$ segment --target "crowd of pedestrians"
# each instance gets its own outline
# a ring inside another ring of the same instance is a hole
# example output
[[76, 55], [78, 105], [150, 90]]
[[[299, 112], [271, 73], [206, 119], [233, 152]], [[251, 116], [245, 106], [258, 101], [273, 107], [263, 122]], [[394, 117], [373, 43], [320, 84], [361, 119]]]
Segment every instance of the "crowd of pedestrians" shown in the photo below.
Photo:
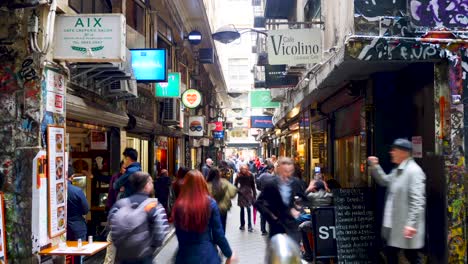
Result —
[[[251, 159], [247, 162], [241, 158], [229, 157], [216, 167], [212, 159], [207, 159], [199, 171], [180, 167], [173, 181], [165, 169], [154, 179], [147, 173], [141, 171], [137, 150], [126, 148], [123, 154], [124, 158], [121, 164], [121, 170], [112, 176], [109, 197], [106, 207], [109, 211], [108, 220], [110, 230], [107, 239], [112, 245], [108, 247], [104, 263], [141, 264], [152, 263], [154, 252], [163, 242], [172, 221], [179, 246], [174, 263], [221, 263], [220, 252], [225, 257], [228, 264], [237, 261], [225, 235], [227, 222], [227, 215], [232, 206], [231, 200], [237, 195], [237, 204], [240, 208], [240, 231], [244, 231], [247, 223], [247, 232], [253, 232], [252, 216], [256, 218], [256, 209], [261, 215], [261, 232], [263, 236], [269, 235], [269, 239], [278, 234], [286, 234], [302, 247], [303, 259], [313, 262], [314, 254], [311, 243], [312, 222], [310, 210], [318, 207], [331, 206], [333, 202], [332, 190], [340, 187], [338, 182], [334, 179], [325, 180], [319, 169], [307, 185], [301, 178], [302, 172], [293, 159], [286, 157], [277, 158], [273, 156], [266, 160]], [[422, 263], [419, 251], [424, 245], [425, 174], [411, 157], [411, 142], [399, 138], [394, 143], [390, 152], [395, 168], [388, 176], [380, 167], [378, 157], [368, 157], [370, 172], [379, 184], [388, 186], [382, 233], [387, 245], [386, 251], [388, 263], [398, 263], [398, 255], [401, 249], [411, 263]], [[69, 184], [68, 191], [68, 230], [67, 237], [71, 239], [86, 239], [86, 225], [82, 216], [90, 209], [81, 190]], [[73, 179], [73, 170], [69, 168], [69, 180]], [[77, 258], [76, 263], [82, 263], [82, 258]]]

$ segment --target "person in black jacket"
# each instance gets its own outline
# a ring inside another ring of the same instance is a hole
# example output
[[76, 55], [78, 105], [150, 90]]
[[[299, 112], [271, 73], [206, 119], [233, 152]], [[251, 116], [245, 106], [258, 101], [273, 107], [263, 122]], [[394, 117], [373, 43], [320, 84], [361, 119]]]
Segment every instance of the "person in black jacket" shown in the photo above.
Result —
[[[68, 171], [67, 200], [67, 231], [66, 236], [67, 240], [72, 241], [76, 241], [80, 239], [85, 242], [87, 234], [87, 227], [86, 222], [83, 216], [89, 213], [89, 205], [84, 193], [79, 187], [73, 185], [72, 182], [74, 176], [74, 172], [73, 167], [69, 164]], [[82, 263], [83, 258], [79, 256], [74, 256], [74, 263]], [[83, 173], [86, 173], [89, 178], [88, 181], [91, 178], [88, 172], [83, 171]]]
[[294, 202], [296, 197], [300, 197], [306, 200], [304, 192], [304, 188], [299, 179], [292, 177], [294, 172], [294, 164], [292, 159], [282, 157], [278, 162], [278, 166], [276, 172], [278, 177], [271, 177], [269, 181], [263, 182], [263, 190], [256, 201], [255, 206], [260, 213], [265, 217], [270, 226], [269, 235], [270, 238], [279, 233], [285, 233], [298, 243], [301, 241], [301, 234], [298, 228], [298, 223], [296, 219], [300, 214], [299, 210], [295, 208]]

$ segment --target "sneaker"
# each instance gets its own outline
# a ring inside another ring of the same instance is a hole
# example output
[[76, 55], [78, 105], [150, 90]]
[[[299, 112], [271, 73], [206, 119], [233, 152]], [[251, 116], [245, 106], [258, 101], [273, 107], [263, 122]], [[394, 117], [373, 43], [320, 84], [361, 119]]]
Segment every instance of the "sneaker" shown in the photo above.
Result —
[[254, 231], [252, 227], [249, 227], [248, 230], [248, 232], [253, 232]]
[[261, 235], [264, 236], [268, 235], [268, 232], [264, 231], [262, 231]]
[[241, 230], [245, 230], [245, 227], [244, 226], [240, 226], [239, 229]]

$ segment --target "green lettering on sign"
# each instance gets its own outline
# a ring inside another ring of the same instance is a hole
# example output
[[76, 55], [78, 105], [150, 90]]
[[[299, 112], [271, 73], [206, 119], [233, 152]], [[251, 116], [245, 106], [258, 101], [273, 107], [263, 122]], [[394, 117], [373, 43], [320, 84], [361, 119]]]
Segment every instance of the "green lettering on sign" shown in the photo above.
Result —
[[[102, 23], [101, 25], [102, 18], [92, 18], [94, 19], [94, 23], [93, 27], [102, 27]], [[85, 23], [84, 25], [82, 18], [78, 18], [75, 24], [75, 28], [76, 27], [78, 26], [85, 27]], [[91, 27], [91, 18], [87, 18], [85, 21], [87, 25], [87, 27]]]

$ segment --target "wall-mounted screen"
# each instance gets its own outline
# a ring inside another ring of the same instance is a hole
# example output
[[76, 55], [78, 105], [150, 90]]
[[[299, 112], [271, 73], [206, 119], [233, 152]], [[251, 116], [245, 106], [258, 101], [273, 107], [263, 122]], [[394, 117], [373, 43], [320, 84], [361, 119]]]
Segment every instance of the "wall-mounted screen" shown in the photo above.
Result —
[[137, 81], [142, 82], [167, 82], [167, 49], [132, 49], [131, 52], [132, 57], [131, 61], [133, 70]]

